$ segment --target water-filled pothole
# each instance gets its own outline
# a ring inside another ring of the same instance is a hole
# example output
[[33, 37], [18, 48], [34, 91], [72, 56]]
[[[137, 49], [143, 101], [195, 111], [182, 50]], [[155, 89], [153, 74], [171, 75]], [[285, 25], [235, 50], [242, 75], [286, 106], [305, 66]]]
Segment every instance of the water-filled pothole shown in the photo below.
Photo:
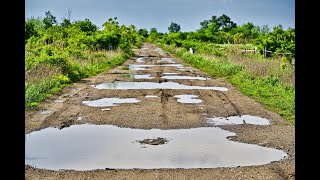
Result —
[[178, 73], [161, 73], [164, 75], [176, 75], [180, 73]]
[[96, 85], [90, 85], [93, 87], [99, 89], [198, 89], [211, 90], [224, 91], [228, 91], [228, 89], [224, 87], [206, 86], [190, 86], [181, 84], [174, 82], [164, 82], [160, 83], [148, 82], [115, 82], [113, 83], [104, 83]]
[[179, 99], [176, 100], [181, 103], [200, 103], [203, 101], [200, 99], [196, 99], [199, 97], [196, 95], [175, 95], [175, 97]]
[[144, 59], [145, 58], [140, 57], [136, 59], [136, 62], [141, 63], [145, 62]]
[[181, 64], [163, 64], [159, 66], [161, 66], [168, 67], [172, 67], [183, 68], [185, 67]]
[[169, 75], [167, 76], [163, 76], [160, 78], [167, 79], [174, 79], [172, 80], [179, 79], [194, 80], [208, 80], [209, 78], [202, 77], [188, 76], [175, 76]]
[[208, 120], [207, 122], [214, 125], [233, 125], [246, 124], [263, 125], [269, 125], [270, 123], [271, 122], [267, 119], [261, 117], [248, 115], [243, 115], [239, 116], [221, 117], [207, 118]]
[[158, 60], [157, 63], [175, 63], [173, 59], [174, 58], [161, 58], [161, 60]]
[[[205, 168], [228, 167], [260, 165], [265, 164], [285, 158], [287, 154], [281, 150], [250, 144], [241, 143], [228, 140], [227, 136], [234, 136], [237, 134], [214, 127], [166, 130], [154, 129], [147, 130], [125, 128], [109, 125], [97, 125], [84, 124], [80, 125], [73, 125], [60, 130], [57, 128], [48, 128], [26, 134], [25, 155], [25, 163], [29, 165], [52, 170], [66, 169], [81, 170], [89, 170], [110, 168], [111, 169], [130, 169], [134, 168], [147, 169], [170, 168]], [[168, 143], [156, 146], [143, 143], [144, 149], [138, 141], [145, 139], [155, 139], [159, 137], [170, 140]]]
[[141, 64], [129, 64], [129, 70], [149, 70], [149, 67], [152, 67], [157, 65], [153, 65]]
[[149, 74], [131, 74], [130, 77], [134, 79], [152, 79], [156, 77], [153, 77]]
[[51, 110], [44, 110], [39, 113], [45, 115], [47, 114], [51, 114], [55, 111]]
[[135, 98], [105, 98], [101, 98], [103, 99], [99, 99], [90, 101], [82, 101], [82, 103], [88, 106], [97, 107], [102, 107], [113, 106], [117, 106], [118, 104], [127, 103], [136, 103], [141, 102]]

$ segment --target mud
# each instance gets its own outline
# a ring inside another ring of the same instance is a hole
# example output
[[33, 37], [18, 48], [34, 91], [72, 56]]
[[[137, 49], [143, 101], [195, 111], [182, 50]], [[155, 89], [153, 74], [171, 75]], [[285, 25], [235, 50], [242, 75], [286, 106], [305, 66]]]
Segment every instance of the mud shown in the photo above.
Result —
[[[150, 129], [154, 128], [163, 129], [184, 129], [215, 126], [207, 122], [209, 118], [248, 115], [261, 117], [270, 120], [270, 125], [241, 124], [237, 125], [218, 125], [221, 128], [237, 134], [228, 138], [232, 141], [242, 142], [282, 150], [288, 154], [288, 158], [262, 165], [255, 165], [240, 167], [177, 169], [154, 169], [150, 170], [136, 169], [125, 170], [113, 169], [83, 171], [67, 170], [56, 171], [37, 168], [25, 165], [25, 179], [157, 179], [273, 179], [295, 179], [295, 127], [287, 122], [279, 115], [264, 108], [261, 104], [242, 94], [231, 84], [221, 78], [212, 77], [194, 68], [185, 68], [182, 72], [179, 68], [172, 66], [161, 66], [165, 62], [158, 62], [163, 58], [174, 58], [174, 64], [184, 64], [181, 60], [151, 44], [146, 44], [140, 49], [135, 49], [136, 56], [129, 59], [122, 65], [93, 77], [84, 79], [64, 89], [58, 94], [50, 97], [40, 104], [38, 108], [25, 112], [25, 133], [28, 133], [50, 127], [54, 127], [62, 129], [72, 125], [88, 123], [100, 125], [105, 124], [129, 128]], [[97, 84], [123, 82], [133, 82], [132, 78], [123, 74], [150, 74], [154, 79], [135, 79], [134, 82], [149, 82], [158, 83], [170, 81], [188, 86], [211, 87], [226, 87], [228, 91], [219, 91], [207, 89], [139, 89], [120, 90], [114, 89], [98, 89], [93, 87]], [[122, 98], [138, 98], [141, 102], [133, 104], [123, 104], [111, 107], [110, 110], [103, 111], [99, 108], [84, 105], [81, 101], [90, 101], [98, 99], [115, 97]], [[175, 95], [190, 94], [195, 95], [202, 100], [201, 106], [179, 103]], [[206, 77], [211, 79], [199, 80], [175, 79], [171, 80], [161, 79], [162, 73], [177, 73], [181, 76]], [[144, 63], [153, 66], [145, 67], [150, 70], [133, 70], [128, 68], [130, 64], [139, 64], [135, 61], [139, 57], [143, 57]], [[148, 98], [144, 96], [159, 96], [156, 98]], [[62, 99], [65, 101], [57, 103], [56, 99]], [[40, 113], [44, 111], [51, 113]]]

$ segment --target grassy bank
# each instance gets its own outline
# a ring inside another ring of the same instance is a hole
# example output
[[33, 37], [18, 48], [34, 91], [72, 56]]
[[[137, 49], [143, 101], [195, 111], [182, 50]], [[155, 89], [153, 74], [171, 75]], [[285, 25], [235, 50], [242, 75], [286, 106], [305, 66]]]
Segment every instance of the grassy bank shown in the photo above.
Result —
[[[267, 109], [277, 113], [291, 123], [295, 124], [295, 95], [294, 78], [294, 73], [283, 70], [272, 71], [265, 67], [257, 66], [257, 64], [266, 64], [269, 62], [263, 62], [262, 60], [254, 61], [256, 63], [243, 63], [248, 61], [248, 56], [233, 56], [228, 55], [224, 57], [209, 56], [205, 53], [190, 54], [185, 48], [177, 48], [173, 46], [157, 43], [164, 51], [168, 51], [192, 66], [205, 72], [214, 77], [222, 77], [236, 86], [239, 91], [246, 95], [251, 97], [262, 104]], [[265, 69], [264, 73], [259, 73], [259, 69]], [[256, 64], [257, 69], [254, 68], [253, 64]], [[279, 64], [275, 60], [273, 64]], [[235, 57], [237, 57], [237, 61], [234, 61]], [[290, 78], [282, 78], [288, 76]]]
[[131, 53], [125, 53], [120, 50], [115, 51], [86, 51], [75, 54], [66, 53], [65, 51], [59, 51], [53, 55], [45, 53], [43, 55], [33, 51], [26, 51], [26, 62], [25, 85], [25, 106], [26, 110], [30, 109], [37, 106], [39, 102], [40, 102], [49, 96], [60, 91], [64, 87], [83, 78], [89, 77], [121, 64], [133, 54]]

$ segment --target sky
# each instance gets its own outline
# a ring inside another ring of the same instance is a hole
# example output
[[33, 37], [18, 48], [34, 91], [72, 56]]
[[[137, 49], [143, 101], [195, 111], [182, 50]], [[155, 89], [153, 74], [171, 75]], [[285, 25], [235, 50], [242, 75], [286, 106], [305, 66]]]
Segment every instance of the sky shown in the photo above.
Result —
[[116, 17], [120, 25], [124, 24], [125, 26], [134, 25], [137, 29], [146, 28], [149, 32], [151, 28], [155, 28], [160, 32], [168, 32], [168, 28], [172, 22], [179, 24], [182, 32], [186, 32], [195, 31], [201, 27], [200, 22], [204, 20], [209, 20], [213, 16], [220, 17], [223, 13], [230, 17], [232, 21], [239, 25], [250, 22], [257, 26], [267, 25], [271, 28], [280, 24], [282, 25], [284, 29], [295, 28], [295, 0], [25, 0], [25, 19], [32, 17], [38, 17], [45, 18], [45, 11], [50, 11], [56, 18], [60, 24], [64, 18], [68, 17], [68, 8], [71, 12], [70, 21], [83, 20], [86, 18], [99, 27], [111, 17]]

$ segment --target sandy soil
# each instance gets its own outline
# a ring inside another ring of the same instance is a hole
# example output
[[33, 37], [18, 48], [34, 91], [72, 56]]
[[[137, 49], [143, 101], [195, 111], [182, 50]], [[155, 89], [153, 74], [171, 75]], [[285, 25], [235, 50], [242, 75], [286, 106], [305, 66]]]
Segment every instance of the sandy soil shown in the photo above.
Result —
[[[237, 134], [231, 140], [280, 149], [288, 153], [288, 158], [280, 161], [270, 163], [265, 165], [230, 168], [185, 169], [125, 170], [103, 170], [81, 171], [68, 170], [54, 171], [34, 168], [28, 165], [25, 166], [25, 179], [273, 179], [295, 179], [295, 127], [281, 118], [278, 114], [266, 110], [262, 105], [250, 98], [243, 95], [231, 84], [221, 78], [217, 79], [213, 77], [212, 79], [203, 81], [199, 80], [166, 80], [159, 77], [165, 72], [188, 76], [197, 76], [210, 77], [210, 76], [194, 68], [184, 72], [174, 67], [160, 66], [152, 67], [147, 71], [134, 71], [127, 68], [129, 64], [139, 64], [135, 61], [137, 57], [149, 57], [144, 64], [159, 64], [158, 60], [162, 57], [174, 57], [169, 53], [158, 51], [157, 47], [151, 44], [146, 44], [140, 49], [135, 49], [136, 56], [129, 59], [122, 65], [93, 77], [84, 79], [65, 88], [58, 94], [51, 97], [43, 102], [34, 110], [25, 112], [25, 134], [48, 127], [55, 127], [64, 128], [74, 124], [90, 123], [95, 124], [108, 124], [132, 128], [149, 129], [153, 128], [170, 129], [190, 128], [212, 126], [206, 123], [206, 118], [216, 116], [223, 117], [248, 114], [262, 117], [271, 120], [271, 125], [266, 126], [250, 125], [251, 124], [221, 126], [219, 127]], [[100, 90], [91, 86], [101, 83], [118, 81], [159, 82], [172, 81], [187, 85], [200, 86], [219, 86], [229, 88], [226, 92], [211, 90], [172, 90], [168, 89], [150, 90]], [[91, 107], [81, 104], [82, 101], [94, 100], [107, 97], [136, 98], [141, 102], [133, 104], [122, 104], [118, 106], [110, 107], [110, 111], [102, 111], [103, 108]], [[189, 94], [198, 95], [203, 101], [202, 106], [178, 103], [174, 95]], [[151, 79], [131, 79], [128, 73], [149, 74], [157, 78]], [[159, 98], [146, 98], [145, 95], [155, 95]], [[184, 64], [180, 59], [174, 58], [175, 62]], [[60, 100], [64, 102], [54, 102]]]

